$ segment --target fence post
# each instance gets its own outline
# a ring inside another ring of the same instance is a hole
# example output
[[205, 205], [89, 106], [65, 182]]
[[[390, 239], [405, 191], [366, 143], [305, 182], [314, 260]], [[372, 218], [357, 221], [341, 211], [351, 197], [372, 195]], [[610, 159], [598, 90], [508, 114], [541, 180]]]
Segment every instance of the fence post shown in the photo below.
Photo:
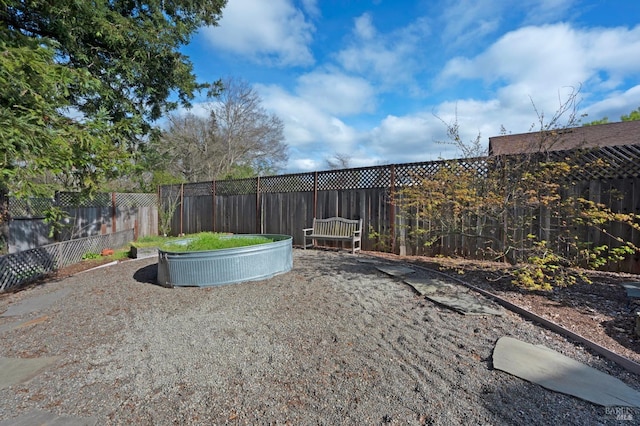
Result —
[[390, 196], [389, 207], [390, 211], [389, 215], [390, 225], [390, 234], [391, 252], [395, 254], [396, 245], [395, 226], [395, 205], [394, 201], [395, 195], [395, 184], [396, 174], [395, 165], [392, 163], [390, 171]]
[[262, 211], [261, 206], [260, 200], [261, 202], [260, 189], [261, 191], [260, 184], [260, 176], [256, 177], [256, 233], [260, 234], [262, 230], [261, 227], [262, 223], [261, 218]]
[[317, 208], [318, 188], [318, 173], [316, 170], [314, 173], [314, 177], [313, 198], [313, 218], [317, 218]]
[[180, 233], [181, 237], [184, 233], [183, 230], [183, 225], [184, 205], [184, 183], [182, 183], [180, 189]]
[[215, 219], [216, 221], [216, 180], [213, 180], [212, 183], [212, 232], [215, 232], [216, 226]]
[[116, 217], [117, 213], [116, 202], [116, 193], [112, 191], [111, 196], [111, 202], [112, 206], [111, 210], [112, 222], [112, 229], [111, 233], [113, 233], [117, 232], [116, 226], [117, 222]]
[[157, 205], [156, 218], [158, 230], [158, 235], [162, 232], [160, 228], [161, 228], [161, 211], [163, 207], [162, 196], [162, 189], [161, 185], [157, 185]]

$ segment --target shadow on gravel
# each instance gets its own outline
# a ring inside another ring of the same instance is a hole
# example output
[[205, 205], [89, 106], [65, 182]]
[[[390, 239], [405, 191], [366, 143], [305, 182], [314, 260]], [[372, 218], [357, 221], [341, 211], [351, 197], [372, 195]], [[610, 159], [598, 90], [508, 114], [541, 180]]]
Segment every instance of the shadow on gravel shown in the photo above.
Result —
[[141, 283], [145, 283], [157, 285], [157, 263], [149, 265], [139, 269], [134, 273], [133, 278], [137, 281]]

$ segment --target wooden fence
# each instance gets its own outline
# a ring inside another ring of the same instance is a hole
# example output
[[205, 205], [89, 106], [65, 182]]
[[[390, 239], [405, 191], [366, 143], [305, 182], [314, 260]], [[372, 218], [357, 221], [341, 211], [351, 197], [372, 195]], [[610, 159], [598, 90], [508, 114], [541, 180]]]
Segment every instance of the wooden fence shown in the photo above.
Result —
[[[377, 250], [405, 254], [485, 257], [492, 251], [487, 249], [487, 240], [457, 234], [441, 238], [438, 243], [427, 247], [416, 239], [412, 239], [413, 231], [426, 225], [403, 212], [395, 202], [402, 189], [414, 185], [419, 185], [422, 178], [433, 176], [443, 167], [450, 167], [451, 161], [430, 162], [390, 165], [233, 180], [193, 183], [160, 187], [158, 192], [160, 216], [173, 204], [176, 209], [170, 220], [170, 233], [175, 235], [205, 231], [240, 233], [267, 233], [292, 235], [294, 244], [302, 245], [302, 229], [311, 225], [312, 219], [338, 216], [350, 219], [363, 219], [362, 250]], [[567, 179], [571, 181], [571, 188], [587, 199], [605, 204], [617, 212], [640, 214], [640, 144], [591, 150], [558, 151], [548, 154], [550, 161], [568, 161], [579, 167]], [[475, 171], [480, 176], [487, 173], [496, 161], [494, 157], [454, 160], [459, 168]], [[617, 270], [640, 273], [640, 252], [611, 267]], [[640, 234], [634, 230], [614, 225], [610, 231], [640, 246]], [[600, 233], [592, 231], [582, 237], [584, 241], [616, 245], [615, 241]], [[502, 231], [498, 224], [476, 218], [467, 218], [476, 225], [482, 221], [484, 227], [495, 227], [487, 232], [499, 240]], [[541, 222], [527, 232], [541, 232], [552, 225], [541, 215]], [[598, 167], [585, 167], [598, 159]]]
[[[124, 230], [133, 229], [136, 238], [148, 235], [158, 235], [157, 194], [121, 193], [100, 193], [89, 199], [79, 197], [77, 193], [61, 192], [52, 199], [41, 198], [23, 199], [9, 198], [8, 247], [9, 254], [56, 242], [92, 236], [110, 234]], [[43, 220], [45, 211], [52, 206], [56, 206], [65, 211], [68, 217], [63, 222], [59, 235], [49, 238], [49, 227]]]

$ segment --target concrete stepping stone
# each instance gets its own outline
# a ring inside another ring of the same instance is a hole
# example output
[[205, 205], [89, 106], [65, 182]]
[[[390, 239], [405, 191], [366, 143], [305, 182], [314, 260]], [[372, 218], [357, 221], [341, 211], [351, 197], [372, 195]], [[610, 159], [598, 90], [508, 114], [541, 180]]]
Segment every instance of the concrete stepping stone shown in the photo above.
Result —
[[65, 288], [37, 296], [25, 298], [25, 299], [17, 303], [10, 305], [6, 311], [0, 315], [1, 317], [18, 316], [39, 311], [51, 305], [55, 302], [67, 296], [71, 292], [72, 288]]
[[539, 385], [547, 389], [576, 397], [603, 406], [613, 406], [640, 407], [640, 393], [616, 378], [565, 356], [544, 346], [531, 344], [508, 337], [502, 337], [497, 341], [493, 354], [493, 366], [497, 369]]
[[415, 270], [410, 268], [398, 265], [384, 265], [382, 266], [376, 266], [376, 270], [377, 269], [382, 272], [395, 277], [401, 277], [410, 274], [415, 273]]
[[383, 262], [379, 260], [366, 258], [359, 258], [358, 257], [357, 262], [365, 264], [382, 264]]
[[436, 278], [411, 277], [404, 279], [405, 283], [413, 287], [419, 294], [423, 295], [428, 295], [436, 293], [450, 292], [456, 288], [454, 285], [443, 280]]
[[31, 379], [37, 375], [43, 370], [57, 361], [60, 357], [26, 358], [14, 358], [0, 357], [0, 389], [12, 386], [16, 384], [25, 382]]
[[35, 425], [42, 426], [92, 426], [98, 424], [98, 419], [91, 417], [90, 418], [69, 416], [61, 416], [41, 410], [33, 410], [17, 418], [8, 420], [0, 421], [0, 426], [31, 426]]
[[626, 282], [620, 284], [625, 288], [627, 293], [627, 297], [634, 299], [635, 298], [640, 298], [640, 282]]
[[32, 319], [28, 319], [20, 321], [15, 321], [0, 325], [0, 334], [4, 332], [13, 330], [19, 328], [26, 327], [46, 322], [50, 318], [46, 315]]
[[491, 307], [479, 299], [468, 293], [458, 292], [458, 293], [447, 295], [436, 295], [432, 294], [424, 296], [428, 299], [439, 304], [449, 307], [449, 308], [466, 315], [496, 315], [500, 316], [504, 313], [502, 311]]

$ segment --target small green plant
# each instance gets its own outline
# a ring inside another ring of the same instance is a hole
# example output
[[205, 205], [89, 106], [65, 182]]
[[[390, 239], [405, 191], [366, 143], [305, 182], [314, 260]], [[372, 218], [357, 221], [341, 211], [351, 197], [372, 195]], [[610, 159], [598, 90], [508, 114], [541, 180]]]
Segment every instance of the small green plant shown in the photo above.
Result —
[[374, 241], [373, 246], [376, 250], [384, 252], [389, 252], [391, 249], [391, 238], [389, 234], [380, 233], [375, 230], [373, 226], [369, 225], [369, 231], [368, 236], [369, 240]]
[[84, 254], [83, 253], [82, 260], [84, 260], [97, 259], [101, 257], [101, 255], [100, 253], [88, 252]]

